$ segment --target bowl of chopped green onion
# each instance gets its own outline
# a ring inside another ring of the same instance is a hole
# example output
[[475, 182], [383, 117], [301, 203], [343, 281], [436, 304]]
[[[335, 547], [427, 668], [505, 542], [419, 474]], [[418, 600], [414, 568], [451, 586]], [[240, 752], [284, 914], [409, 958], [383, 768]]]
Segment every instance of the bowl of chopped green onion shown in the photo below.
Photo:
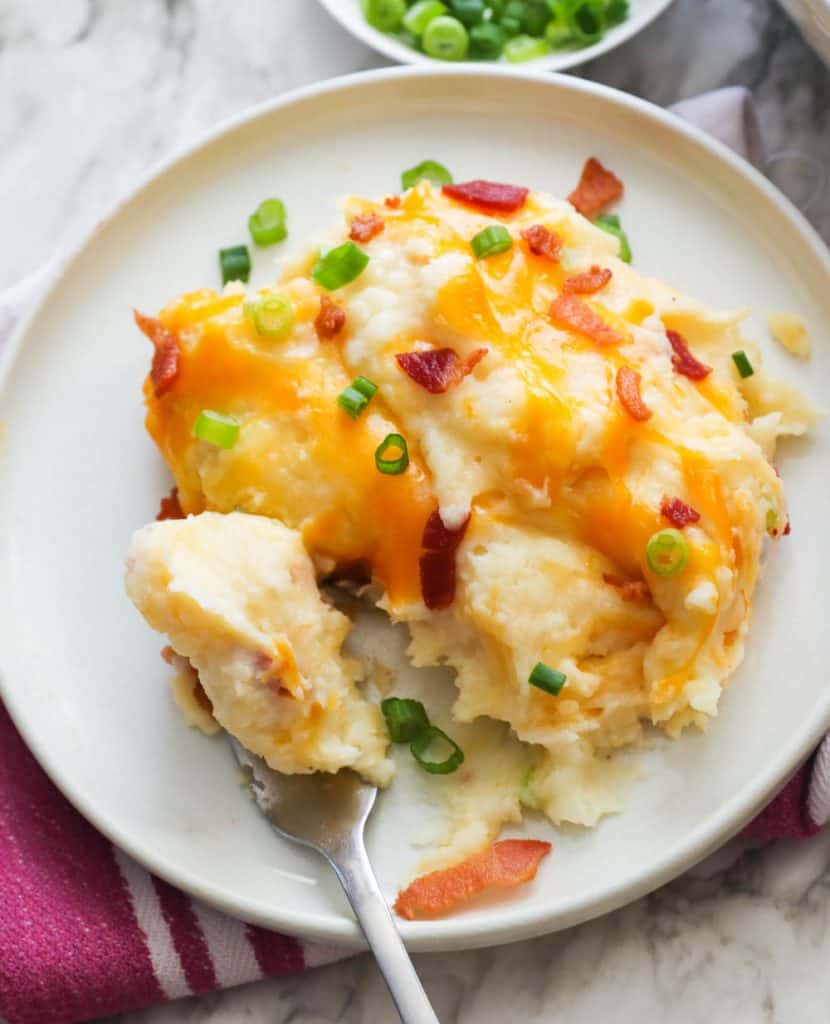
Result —
[[458, 62], [499, 62], [515, 66], [525, 64], [559, 71], [583, 62], [617, 46], [641, 30], [669, 5], [672, 0], [319, 0], [329, 13], [354, 35], [389, 58], [403, 63]]

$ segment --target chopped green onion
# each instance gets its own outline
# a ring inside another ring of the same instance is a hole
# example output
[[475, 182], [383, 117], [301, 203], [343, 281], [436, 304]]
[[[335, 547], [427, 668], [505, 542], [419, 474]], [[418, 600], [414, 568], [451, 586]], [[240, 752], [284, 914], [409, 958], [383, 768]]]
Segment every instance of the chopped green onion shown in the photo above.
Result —
[[735, 364], [741, 378], [748, 378], [754, 374], [754, 369], [749, 359], [743, 349], [732, 353], [732, 359]]
[[[449, 774], [457, 770], [464, 760], [464, 754], [460, 747], [441, 730], [434, 725], [430, 725], [426, 729], [422, 729], [412, 740], [410, 744], [411, 753], [420, 766], [430, 774]], [[434, 743], [445, 748], [449, 748], [449, 752], [442, 761], [429, 756]]]
[[453, 176], [444, 165], [432, 160], [425, 160], [415, 166], [404, 171], [401, 176], [402, 189], [405, 191], [413, 187], [421, 180], [427, 180], [438, 186], [453, 183]]
[[237, 441], [240, 429], [239, 422], [233, 417], [207, 409], [201, 411], [196, 421], [193, 432], [196, 437], [219, 448], [228, 449], [233, 448]]
[[511, 38], [521, 33], [521, 19], [511, 16], [505, 15], [499, 23], [500, 27], [505, 35]]
[[470, 28], [482, 22], [486, 11], [484, 0], [450, 0], [452, 15], [462, 22], [466, 27]]
[[501, 225], [491, 225], [484, 229], [471, 239], [471, 247], [477, 259], [482, 259], [505, 252], [512, 247], [513, 241], [507, 229]]
[[351, 241], [347, 241], [341, 245], [330, 250], [324, 255], [320, 256], [312, 270], [311, 276], [320, 285], [330, 291], [338, 289], [355, 280], [363, 271], [369, 263], [369, 256]]
[[778, 521], [778, 515], [775, 509], [771, 508], [767, 509], [765, 525], [768, 533], [772, 532], [776, 528]]
[[423, 50], [431, 58], [448, 61], [461, 61], [466, 57], [469, 43], [468, 33], [464, 26], [458, 19], [443, 15], [430, 21], [425, 30], [422, 39]]
[[561, 692], [566, 682], [566, 675], [559, 671], [541, 662], [535, 665], [528, 678], [528, 682], [532, 685], [554, 696], [558, 696]]
[[497, 59], [501, 54], [504, 44], [504, 36], [498, 25], [490, 21], [474, 26], [470, 31], [470, 41], [471, 55], [476, 58], [483, 59]]
[[621, 23], [628, 17], [629, 11], [629, 0], [606, 0], [606, 5], [605, 14], [607, 25], [610, 27]]
[[287, 236], [286, 215], [284, 204], [278, 198], [269, 198], [262, 201], [248, 219], [248, 227], [254, 243], [259, 246], [268, 246], [284, 240]]
[[249, 279], [251, 268], [251, 260], [247, 246], [239, 245], [219, 250], [219, 256], [223, 285], [235, 280], [247, 283]]
[[619, 257], [623, 262], [631, 263], [632, 259], [632, 253], [627, 236], [621, 225], [619, 216], [615, 214], [611, 215], [600, 215], [594, 222], [595, 226], [617, 238], [620, 244], [619, 251]]
[[377, 385], [363, 376], [358, 376], [337, 398], [337, 405], [354, 419], [358, 418], [368, 405], [371, 399], [377, 390]]
[[688, 562], [690, 550], [689, 545], [682, 533], [673, 527], [656, 532], [649, 540], [646, 549], [646, 556], [649, 567], [659, 576], [672, 576], [684, 569]]
[[295, 316], [293, 305], [287, 297], [280, 293], [269, 293], [269, 294], [245, 303], [243, 308], [246, 315], [251, 318], [258, 334], [267, 338], [277, 340], [283, 338], [289, 334], [294, 324]]
[[[400, 475], [407, 469], [409, 462], [406, 440], [402, 435], [395, 433], [390, 433], [375, 450], [375, 461], [377, 469], [382, 473], [388, 475]], [[390, 450], [398, 452], [399, 454], [386, 457]]]
[[385, 719], [391, 741], [395, 743], [411, 743], [421, 731], [431, 728], [428, 717], [422, 702], [410, 699], [391, 697], [382, 701], [380, 706]]
[[530, 36], [540, 37], [544, 35], [545, 29], [551, 17], [550, 9], [546, 0], [529, 0], [526, 12], [522, 20], [522, 27], [524, 32]]
[[507, 60], [512, 63], [523, 63], [544, 56], [548, 53], [548, 44], [542, 39], [534, 38], [528, 35], [517, 35], [506, 43], [504, 47], [504, 54]]
[[403, 20], [404, 28], [418, 37], [422, 36], [431, 21], [447, 13], [448, 9], [440, 0], [418, 0], [405, 14]]
[[362, 0], [362, 5], [364, 16], [369, 24], [381, 31], [393, 31], [399, 27], [406, 12], [406, 5], [404, 0]]

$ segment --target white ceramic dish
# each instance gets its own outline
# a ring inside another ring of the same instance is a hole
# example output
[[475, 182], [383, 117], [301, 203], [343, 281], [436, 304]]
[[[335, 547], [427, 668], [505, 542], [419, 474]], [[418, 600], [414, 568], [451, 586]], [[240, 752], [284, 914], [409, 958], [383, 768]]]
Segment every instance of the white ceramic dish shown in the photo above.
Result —
[[[482, 176], [568, 193], [589, 153], [606, 160], [628, 185], [622, 213], [641, 270], [659, 275], [716, 306], [755, 306], [748, 330], [765, 340], [763, 312], [778, 308], [799, 311], [813, 328], [817, 351], [806, 367], [762, 341], [768, 359], [817, 398], [830, 386], [830, 259], [820, 240], [785, 200], [744, 163], [669, 115], [632, 98], [580, 80], [461, 69], [392, 69], [325, 83], [270, 103], [234, 121], [159, 169], [82, 244], [3, 357], [0, 414], [6, 430], [0, 469], [0, 658], [3, 699], [38, 759], [75, 805], [111, 838], [159, 875], [244, 919], [319, 939], [356, 945], [360, 938], [328, 869], [313, 855], [275, 839], [240, 790], [229, 749], [186, 728], [168, 695], [160, 645], [122, 593], [122, 556], [131, 530], [152, 518], [169, 483], [160, 458], [142, 429], [141, 383], [149, 363], [149, 348], [131, 324], [130, 306], [153, 310], [178, 291], [218, 282], [217, 248], [244, 240], [247, 214], [264, 195], [283, 196], [295, 240], [331, 223], [336, 196], [353, 191], [380, 195], [396, 188], [401, 170], [428, 156], [446, 163], [459, 179]], [[794, 530], [773, 561], [760, 590], [748, 657], [724, 696], [721, 715], [706, 735], [658, 743], [641, 757], [645, 775], [632, 789], [627, 810], [589, 833], [529, 823], [528, 833], [553, 837], [556, 846], [533, 886], [448, 920], [402, 924], [411, 948], [435, 950], [493, 944], [562, 928], [624, 903], [675, 876], [739, 829], [806, 753], [830, 720], [830, 634], [826, 628], [830, 446], [824, 426], [815, 438], [789, 447], [780, 464], [790, 493]], [[431, 811], [424, 782], [407, 770], [371, 819], [370, 851], [385, 891], [391, 896], [414, 868]], [[272, 275], [271, 255], [257, 255], [255, 282]]]
[[[550, 54], [517, 67], [528, 69], [561, 71], [582, 64], [603, 54], [620, 45], [641, 31], [669, 6], [673, 0], [630, 0], [631, 10], [629, 17], [621, 24], [612, 29], [596, 44], [580, 49]], [[400, 63], [424, 64], [439, 68], [447, 66], [447, 62], [438, 61], [404, 44], [369, 25], [362, 13], [360, 0], [319, 0], [322, 6], [345, 28], [354, 36], [385, 56]], [[489, 67], [493, 64], [475, 65]]]

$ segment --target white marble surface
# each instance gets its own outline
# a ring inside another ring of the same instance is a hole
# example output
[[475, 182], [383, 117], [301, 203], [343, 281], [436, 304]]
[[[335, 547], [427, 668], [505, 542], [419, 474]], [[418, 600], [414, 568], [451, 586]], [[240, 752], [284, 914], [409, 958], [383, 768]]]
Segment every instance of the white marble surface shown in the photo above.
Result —
[[[15, 282], [88, 227], [98, 212], [159, 158], [218, 119], [293, 86], [382, 62], [349, 38], [308, 0], [0, 0], [0, 257], [0, 288]], [[830, 1012], [830, 834], [813, 841], [747, 852], [726, 871], [710, 865], [622, 911], [563, 934], [494, 950], [418, 957], [419, 969], [444, 1024], [627, 1021], [827, 1024]], [[830, 240], [830, 74], [805, 46], [773, 0], [677, 0], [671, 10], [637, 40], [581, 70], [583, 74], [665, 104], [723, 84], [745, 84], [754, 91], [776, 178]], [[395, 1017], [372, 960], [362, 956], [297, 977], [279, 979], [119, 1018], [123, 1024], [167, 1024], [188, 1020], [282, 1024], [379, 1024]]]

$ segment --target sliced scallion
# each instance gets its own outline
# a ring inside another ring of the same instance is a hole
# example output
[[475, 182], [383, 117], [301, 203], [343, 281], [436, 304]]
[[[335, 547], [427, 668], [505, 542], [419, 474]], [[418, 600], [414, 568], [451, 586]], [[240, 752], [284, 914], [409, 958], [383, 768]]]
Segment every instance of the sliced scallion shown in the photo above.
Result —
[[248, 227], [254, 243], [259, 246], [268, 246], [284, 240], [287, 236], [286, 215], [284, 204], [278, 198], [269, 198], [262, 201], [248, 219]]
[[513, 243], [509, 232], [503, 225], [490, 225], [474, 236], [471, 241], [471, 247], [477, 259], [481, 259], [505, 252], [511, 248]]
[[566, 682], [566, 674], [552, 668], [544, 663], [540, 662], [535, 665], [528, 678], [530, 684], [554, 696], [559, 696]]
[[391, 697], [383, 700], [380, 706], [385, 719], [390, 738], [393, 743], [411, 743], [421, 731], [430, 728], [429, 719], [422, 703], [412, 699]]
[[466, 57], [469, 44], [469, 37], [466, 29], [459, 19], [443, 15], [430, 21], [423, 34], [422, 41], [424, 52], [431, 58], [448, 61], [461, 61]]
[[354, 419], [358, 418], [368, 405], [371, 399], [377, 390], [377, 385], [363, 376], [359, 376], [337, 397], [337, 403], [339, 407]]
[[535, 38], [529, 35], [517, 35], [508, 41], [504, 46], [504, 57], [511, 63], [524, 63], [545, 56], [549, 51], [548, 45], [544, 39]]
[[418, 181], [425, 179], [438, 186], [453, 183], [453, 177], [445, 166], [433, 160], [425, 160], [413, 167], [402, 172], [401, 179], [402, 187], [404, 191], [414, 187]]
[[631, 263], [632, 259], [632, 253], [628, 238], [621, 224], [619, 216], [615, 214], [600, 215], [594, 222], [595, 226], [616, 237], [619, 241], [619, 257], [623, 262]]
[[[413, 756], [420, 766], [430, 774], [449, 774], [457, 770], [464, 761], [464, 754], [460, 747], [438, 727], [431, 725], [419, 731], [410, 743], [410, 749]], [[439, 755], [446, 755], [439, 759]]]
[[201, 411], [194, 426], [194, 436], [210, 444], [226, 450], [234, 447], [239, 436], [240, 426], [238, 421], [233, 417], [225, 415], [215, 411], [206, 409]]
[[646, 556], [648, 564], [654, 573], [661, 576], [672, 576], [683, 570], [688, 562], [690, 551], [688, 542], [679, 530], [673, 528], [669, 528], [657, 532], [651, 536], [646, 547]]
[[735, 365], [741, 378], [748, 378], [754, 374], [754, 369], [749, 359], [743, 349], [732, 353], [732, 358]]
[[390, 432], [377, 448], [375, 452], [375, 461], [377, 469], [385, 475], [399, 475], [406, 471], [409, 464], [409, 460], [406, 440], [402, 435]]
[[440, 0], [418, 0], [409, 9], [403, 17], [403, 27], [417, 37], [422, 36], [430, 21], [447, 13], [448, 9]]
[[295, 316], [294, 308], [290, 300], [281, 293], [271, 293], [244, 303], [244, 312], [253, 322], [258, 335], [274, 340], [278, 340], [287, 336], [290, 332], [294, 324]]
[[236, 280], [248, 283], [251, 269], [251, 260], [247, 246], [239, 245], [219, 250], [219, 259], [223, 285]]
[[369, 24], [381, 31], [390, 32], [395, 30], [401, 25], [406, 9], [405, 0], [362, 0], [362, 5], [364, 16]]
[[311, 276], [320, 285], [330, 291], [338, 289], [354, 281], [365, 269], [369, 262], [369, 256], [350, 240], [320, 256], [312, 270]]

